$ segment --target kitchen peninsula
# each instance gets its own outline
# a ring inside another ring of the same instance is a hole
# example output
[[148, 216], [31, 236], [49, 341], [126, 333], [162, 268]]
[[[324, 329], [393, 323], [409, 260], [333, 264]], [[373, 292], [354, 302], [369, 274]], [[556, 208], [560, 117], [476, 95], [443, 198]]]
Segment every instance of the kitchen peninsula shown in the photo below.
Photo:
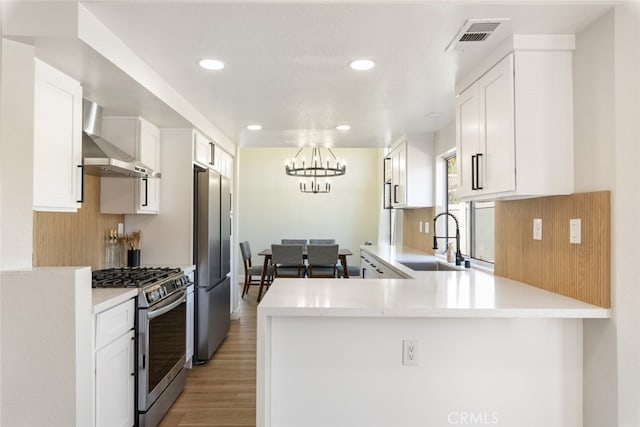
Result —
[[[258, 329], [257, 414], [258, 426], [412, 426], [460, 424], [462, 420], [475, 420], [474, 424], [565, 427], [582, 425], [582, 318], [609, 318], [610, 310], [585, 303], [477, 270], [413, 272], [395, 261], [434, 259], [423, 254], [386, 247], [369, 246], [361, 248], [411, 279], [316, 280], [294, 279], [276, 280], [258, 307]], [[407, 345], [412, 346], [413, 353], [407, 358]]]

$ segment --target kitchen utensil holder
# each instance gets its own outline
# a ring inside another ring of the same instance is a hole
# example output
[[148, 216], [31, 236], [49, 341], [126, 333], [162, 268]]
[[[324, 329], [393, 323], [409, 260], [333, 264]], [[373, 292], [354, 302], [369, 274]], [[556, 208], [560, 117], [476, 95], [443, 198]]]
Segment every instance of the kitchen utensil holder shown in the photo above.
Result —
[[127, 252], [127, 266], [130, 267], [139, 267], [140, 265], [140, 259], [141, 255], [140, 253], [140, 249], [129, 249]]

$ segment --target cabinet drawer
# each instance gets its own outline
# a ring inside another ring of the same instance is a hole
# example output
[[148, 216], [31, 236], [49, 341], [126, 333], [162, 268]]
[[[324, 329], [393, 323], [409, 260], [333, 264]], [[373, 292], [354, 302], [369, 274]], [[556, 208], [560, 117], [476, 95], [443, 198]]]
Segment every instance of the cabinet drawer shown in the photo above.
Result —
[[99, 349], [134, 327], [135, 311], [135, 300], [132, 299], [117, 306], [100, 313], [96, 314], [96, 349]]

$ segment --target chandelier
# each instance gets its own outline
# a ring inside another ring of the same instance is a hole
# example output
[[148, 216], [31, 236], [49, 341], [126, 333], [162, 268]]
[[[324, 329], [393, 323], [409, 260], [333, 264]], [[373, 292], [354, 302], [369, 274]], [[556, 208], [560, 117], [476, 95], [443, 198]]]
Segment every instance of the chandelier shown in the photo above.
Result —
[[304, 193], [311, 193], [315, 194], [320, 193], [329, 193], [331, 188], [330, 181], [325, 179], [313, 177], [307, 181], [301, 179], [299, 183], [300, 191]]
[[337, 158], [329, 147], [326, 148], [327, 154], [323, 157], [320, 147], [313, 146], [311, 149], [311, 158], [308, 163], [305, 157], [301, 155], [304, 149], [302, 146], [293, 159], [287, 160], [285, 164], [285, 171], [287, 175], [300, 177], [300, 191], [306, 193], [330, 193], [330, 183], [326, 178], [344, 175], [346, 172], [346, 165], [344, 161]]

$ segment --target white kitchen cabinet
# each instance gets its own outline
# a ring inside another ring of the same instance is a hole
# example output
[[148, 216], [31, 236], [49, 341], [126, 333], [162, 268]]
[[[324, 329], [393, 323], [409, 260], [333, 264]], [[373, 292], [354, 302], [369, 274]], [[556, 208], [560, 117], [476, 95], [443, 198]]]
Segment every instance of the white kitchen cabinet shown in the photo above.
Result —
[[203, 167], [208, 168], [213, 168], [215, 164], [215, 156], [216, 152], [215, 147], [215, 143], [199, 132], [195, 131], [193, 137], [194, 141], [193, 145], [194, 147], [194, 162]]
[[103, 427], [130, 427], [134, 425], [134, 404], [135, 400], [134, 391], [135, 384], [134, 367], [134, 354], [135, 350], [134, 331], [132, 330], [118, 338], [107, 346], [96, 352], [96, 427]]
[[83, 198], [82, 139], [82, 87], [78, 82], [36, 58], [35, 63], [34, 113], [33, 198], [33, 209], [39, 211], [53, 211], [76, 212]]
[[395, 271], [382, 261], [376, 257], [361, 249], [361, 265], [362, 277], [365, 279], [370, 279], [374, 278], [381, 279], [393, 279], [408, 278]]
[[[159, 213], [160, 178], [155, 178], [102, 177], [101, 182], [101, 213], [136, 214], [155, 214]], [[159, 171], [161, 166], [160, 159], [160, 134], [158, 128], [144, 119], [137, 117], [104, 117], [102, 125], [102, 136], [131, 156], [155, 171]]]
[[515, 190], [515, 147], [513, 135], [514, 115], [513, 91], [514, 87], [513, 66], [513, 55], [510, 54], [458, 96], [456, 117], [459, 128], [458, 136], [461, 169], [458, 175], [459, 194], [463, 196], [505, 192]]
[[391, 165], [391, 206], [395, 208], [428, 207], [433, 205], [433, 139], [431, 134], [405, 135], [393, 144], [388, 155]]
[[479, 78], [459, 92], [456, 102], [456, 128], [459, 196], [465, 200], [534, 197], [572, 193], [573, 189], [573, 161], [573, 141], [572, 67], [571, 50], [564, 46], [558, 50], [535, 50], [528, 44], [528, 50], [516, 50], [509, 53], [489, 69], [479, 72]]
[[194, 163], [206, 168], [210, 168], [217, 171], [222, 175], [231, 178], [233, 173], [232, 162], [232, 156], [222, 150], [210, 139], [198, 131], [194, 131], [194, 140], [193, 144], [194, 150]]
[[135, 301], [131, 299], [96, 315], [95, 388], [95, 427], [129, 427], [135, 425], [135, 375], [135, 348], [134, 331]]

